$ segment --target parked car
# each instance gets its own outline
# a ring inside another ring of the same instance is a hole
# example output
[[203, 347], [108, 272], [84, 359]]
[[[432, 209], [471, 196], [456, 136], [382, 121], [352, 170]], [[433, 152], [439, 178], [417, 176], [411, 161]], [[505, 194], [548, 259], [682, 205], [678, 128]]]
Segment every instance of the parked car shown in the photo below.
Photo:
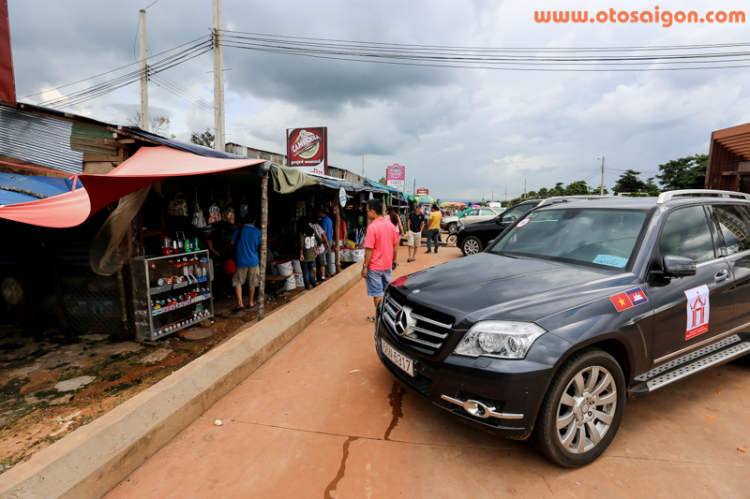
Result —
[[453, 233], [457, 230], [459, 223], [465, 224], [470, 224], [494, 218], [501, 212], [491, 208], [470, 208], [455, 216], [444, 217], [441, 222], [441, 228]]
[[[481, 254], [440, 265], [392, 281], [379, 307], [375, 334], [378, 357], [401, 384], [464, 421], [504, 437], [531, 440], [544, 456], [564, 467], [587, 465], [601, 455], [614, 439], [622, 419], [627, 397], [643, 396], [714, 366], [750, 353], [750, 195], [734, 192], [693, 190], [666, 192], [655, 198], [612, 198], [539, 207], [517, 222]], [[670, 406], [670, 412], [690, 409]]]
[[464, 255], [473, 255], [479, 253], [506, 228], [521, 216], [539, 205], [544, 200], [531, 200], [511, 207], [490, 219], [469, 225], [459, 224], [456, 240], [456, 246], [461, 249]]
[[457, 233], [456, 246], [461, 249], [464, 255], [473, 255], [482, 251], [499, 235], [516, 220], [522, 217], [534, 208], [548, 205], [587, 199], [599, 199], [603, 196], [564, 196], [544, 199], [537, 199], [525, 201], [509, 208], [492, 219], [468, 225], [459, 224]]

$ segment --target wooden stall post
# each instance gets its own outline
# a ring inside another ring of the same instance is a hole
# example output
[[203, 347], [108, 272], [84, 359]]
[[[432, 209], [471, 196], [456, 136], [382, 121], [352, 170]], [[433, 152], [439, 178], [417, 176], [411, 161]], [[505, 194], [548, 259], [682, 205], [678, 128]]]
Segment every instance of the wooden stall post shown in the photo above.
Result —
[[340, 255], [340, 243], [341, 239], [340, 228], [340, 222], [341, 218], [340, 213], [340, 203], [338, 199], [336, 199], [335, 204], [335, 223], [334, 227], [335, 245], [335, 260], [336, 272], [337, 274], [341, 272]]
[[261, 178], [261, 248], [259, 266], [260, 264], [259, 273], [260, 275], [258, 305], [258, 321], [262, 321], [264, 317], [265, 299], [265, 285], [266, 271], [267, 249], [267, 235], [268, 213], [268, 175]]

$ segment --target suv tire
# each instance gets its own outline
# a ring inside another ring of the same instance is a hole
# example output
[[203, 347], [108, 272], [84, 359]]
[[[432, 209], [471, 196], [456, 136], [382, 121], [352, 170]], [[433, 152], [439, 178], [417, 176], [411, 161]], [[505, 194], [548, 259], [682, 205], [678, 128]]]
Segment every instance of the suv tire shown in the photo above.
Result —
[[590, 348], [575, 353], [565, 361], [555, 375], [543, 400], [531, 440], [532, 444], [546, 457], [560, 466], [572, 468], [591, 463], [605, 451], [614, 438], [620, 424], [624, 410], [626, 397], [625, 380], [621, 366], [612, 356], [597, 348]]
[[483, 246], [481, 241], [477, 237], [473, 236], [469, 236], [464, 239], [461, 245], [461, 249], [463, 254], [467, 256], [473, 255], [479, 253], [483, 250]]
[[457, 227], [457, 222], [452, 222], [447, 225], [446, 229], [448, 232], [449, 233], [456, 231]]

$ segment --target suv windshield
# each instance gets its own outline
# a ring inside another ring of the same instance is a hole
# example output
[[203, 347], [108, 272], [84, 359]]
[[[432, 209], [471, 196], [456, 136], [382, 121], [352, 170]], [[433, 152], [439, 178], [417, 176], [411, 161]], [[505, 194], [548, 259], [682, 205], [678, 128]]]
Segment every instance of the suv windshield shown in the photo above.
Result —
[[645, 221], [647, 213], [642, 211], [594, 209], [557, 209], [534, 212], [519, 222], [498, 241], [491, 249], [492, 253], [526, 255], [610, 268], [625, 269], [633, 253], [634, 247]]

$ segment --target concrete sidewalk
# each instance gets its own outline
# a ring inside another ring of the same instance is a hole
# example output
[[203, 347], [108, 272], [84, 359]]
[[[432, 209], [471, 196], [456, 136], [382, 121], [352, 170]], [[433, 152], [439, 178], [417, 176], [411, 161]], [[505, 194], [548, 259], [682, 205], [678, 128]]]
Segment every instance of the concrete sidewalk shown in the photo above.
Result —
[[[372, 301], [365, 296], [364, 282], [358, 283], [286, 347], [213, 406], [112, 491], [107, 497], [291, 497], [386, 498], [499, 497], [516, 494], [532, 497], [745, 497], [750, 469], [750, 453], [737, 450], [750, 447], [750, 415], [745, 398], [750, 388], [750, 363], [731, 363], [665, 389], [644, 399], [629, 400], [620, 433], [602, 459], [583, 469], [567, 470], [548, 463], [524, 443], [500, 439], [465, 426], [412, 393], [403, 391], [380, 363], [374, 351], [373, 326], [363, 318], [372, 314]], [[422, 248], [416, 263], [402, 264], [396, 274], [410, 273], [461, 256], [458, 248], [448, 248], [426, 256]]]

